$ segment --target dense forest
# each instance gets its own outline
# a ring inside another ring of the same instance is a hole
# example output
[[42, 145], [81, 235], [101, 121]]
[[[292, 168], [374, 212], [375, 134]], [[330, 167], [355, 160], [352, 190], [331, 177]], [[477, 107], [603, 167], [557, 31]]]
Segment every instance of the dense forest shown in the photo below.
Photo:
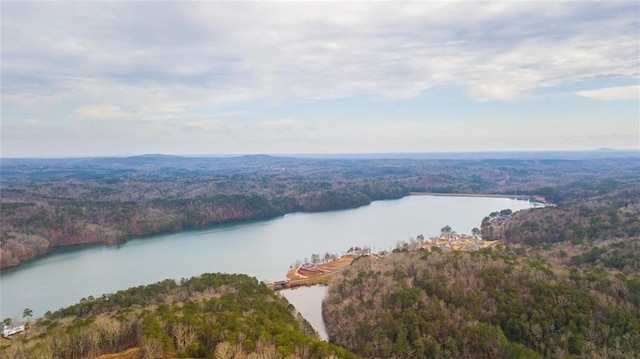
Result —
[[321, 342], [312, 328], [285, 300], [254, 279], [243, 275], [207, 274], [178, 282], [169, 280], [84, 300], [33, 322], [26, 334], [1, 342], [0, 357], [87, 358], [118, 352], [118, 358], [167, 358], [171, 357], [262, 358], [306, 357], [428, 358], [631, 358], [640, 353], [640, 162], [635, 158], [512, 159], [308, 159], [259, 157], [183, 160], [154, 156], [122, 160], [71, 160], [54, 166], [45, 160], [16, 160], [6, 165], [8, 176], [2, 178], [2, 265], [13, 265], [58, 245], [94, 242], [118, 242], [130, 236], [245, 219], [273, 217], [291, 211], [315, 211], [360, 206], [376, 199], [401, 197], [412, 192], [523, 194], [545, 198], [554, 205], [515, 212], [498, 209], [483, 220], [482, 238], [503, 240], [504, 245], [468, 252], [400, 248], [390, 255], [359, 258], [332, 279], [322, 307], [330, 342]]
[[470, 252], [450, 252], [400, 249], [386, 258], [362, 258], [330, 282], [328, 296], [323, 303], [323, 312], [331, 342], [341, 345], [363, 357], [491, 358], [495, 357], [558, 358], [631, 358], [640, 353], [640, 180], [637, 175], [611, 179], [598, 179], [550, 188], [542, 188], [540, 192], [557, 201], [557, 205], [512, 212], [507, 210], [493, 212], [483, 220], [483, 239], [504, 239], [504, 245]]
[[91, 243], [117, 243], [131, 236], [144, 235], [243, 220], [269, 218], [297, 211], [309, 212], [358, 207], [375, 200], [399, 198], [415, 192], [549, 195], [550, 200], [556, 200], [557, 188], [581, 181], [604, 180], [639, 176], [640, 168], [637, 152], [607, 153], [588, 153], [558, 154], [549, 153], [472, 155], [465, 157], [449, 155], [455, 159], [396, 156], [392, 158], [306, 158], [259, 156], [223, 157], [181, 157], [154, 155], [123, 158], [39, 159], [3, 159], [0, 165], [0, 217], [0, 268], [18, 265], [57, 246]]
[[483, 221], [483, 229], [482, 234], [485, 239], [500, 239], [508, 243], [524, 243], [532, 245], [570, 240], [575, 243], [581, 243], [588, 240], [600, 240], [610, 238], [631, 238], [640, 236], [640, 176], [629, 176], [588, 182], [584, 181], [556, 188], [546, 188], [538, 191], [546, 194], [548, 198], [554, 199], [557, 205], [538, 209], [518, 212], [503, 221], [492, 221], [487, 216]]
[[383, 259], [373, 257], [360, 259], [330, 283], [328, 296], [323, 303], [323, 313], [331, 342], [345, 347], [362, 357], [435, 358], [538, 358], [568, 358], [572, 357], [630, 358], [640, 354], [640, 238], [629, 240], [610, 240], [587, 244], [556, 243], [543, 246], [509, 245], [504, 249], [488, 249], [472, 252], [415, 252], [395, 253]]
[[320, 340], [316, 332], [295, 310], [287, 301], [253, 278], [242, 275], [216, 274], [205, 274], [178, 282], [167, 280], [155, 284], [137, 287], [96, 298], [85, 298], [76, 304], [47, 315], [29, 326], [26, 335], [1, 342], [0, 357], [17, 359], [44, 358], [95, 358], [104, 354], [123, 353], [117, 357], [150, 358], [282, 358], [357, 357], [344, 349]]

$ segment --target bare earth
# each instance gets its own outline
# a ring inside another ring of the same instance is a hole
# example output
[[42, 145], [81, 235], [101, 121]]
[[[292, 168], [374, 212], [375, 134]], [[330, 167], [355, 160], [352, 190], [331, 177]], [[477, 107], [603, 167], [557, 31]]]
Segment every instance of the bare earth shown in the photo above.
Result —
[[343, 268], [350, 265], [353, 261], [353, 257], [349, 256], [342, 256], [342, 257], [331, 262], [326, 263], [317, 265], [315, 268], [303, 268], [299, 266], [292, 269], [287, 273], [287, 278], [290, 280], [308, 279], [319, 276], [331, 273], [335, 271]]
[[138, 359], [140, 355], [140, 348], [130, 348], [123, 352], [111, 354], [101, 355], [103, 356], [98, 357], [98, 359]]

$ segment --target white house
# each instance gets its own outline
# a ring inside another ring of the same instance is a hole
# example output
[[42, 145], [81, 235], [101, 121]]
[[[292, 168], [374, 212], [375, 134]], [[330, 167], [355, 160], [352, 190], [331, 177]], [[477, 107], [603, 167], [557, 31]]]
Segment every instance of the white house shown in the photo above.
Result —
[[25, 331], [25, 324], [19, 324], [21, 325], [12, 326], [4, 325], [3, 328], [2, 332], [2, 336], [6, 338], [12, 335]]

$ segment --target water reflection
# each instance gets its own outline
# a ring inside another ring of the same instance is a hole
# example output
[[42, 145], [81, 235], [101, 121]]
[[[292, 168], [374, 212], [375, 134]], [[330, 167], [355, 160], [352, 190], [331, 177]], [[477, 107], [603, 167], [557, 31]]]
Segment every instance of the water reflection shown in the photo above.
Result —
[[322, 302], [327, 293], [327, 286], [316, 285], [318, 286], [304, 287], [300, 287], [292, 289], [283, 290], [279, 292], [282, 295], [287, 299], [318, 332], [321, 338], [326, 341], [328, 338], [325, 325], [322, 316]]
[[[492, 212], [508, 208], [515, 210], [532, 207], [531, 202], [497, 198], [410, 196], [399, 200], [381, 201], [357, 209], [318, 213], [295, 213], [269, 220], [244, 222], [132, 239], [117, 246], [92, 245], [56, 249], [53, 254], [41, 257], [17, 268], [0, 271], [0, 318], [12, 317], [17, 321], [25, 308], [32, 308], [35, 318], [47, 311], [70, 305], [89, 295], [96, 297], [122, 289], [172, 278], [177, 280], [210, 272], [244, 273], [264, 281], [282, 280], [291, 264], [315, 253], [323, 255], [327, 252], [339, 255], [352, 246], [369, 246], [375, 251], [392, 249], [396, 242], [420, 234], [427, 236], [437, 233], [446, 224], [461, 233], [469, 233], [472, 228], [479, 226], [483, 217]], [[320, 301], [316, 301], [316, 316], [320, 320]]]

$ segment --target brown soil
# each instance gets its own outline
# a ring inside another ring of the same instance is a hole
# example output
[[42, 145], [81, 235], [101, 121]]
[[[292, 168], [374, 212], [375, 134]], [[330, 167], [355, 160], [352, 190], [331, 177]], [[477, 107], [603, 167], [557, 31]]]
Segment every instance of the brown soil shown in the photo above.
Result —
[[493, 241], [484, 241], [484, 243], [480, 246], [483, 248], [492, 247], [496, 245], [496, 244], [500, 242], [501, 241], [495, 240]]
[[318, 265], [316, 268], [304, 269], [306, 268], [297, 267], [290, 270], [287, 274], [287, 278], [291, 280], [303, 279], [307, 279], [322, 275], [327, 274], [350, 265], [353, 261], [353, 257], [349, 256], [342, 256], [342, 257], [331, 262]]
[[140, 348], [131, 348], [119, 353], [110, 354], [106, 354], [99, 357], [97, 358], [100, 359], [138, 359], [140, 355]]

